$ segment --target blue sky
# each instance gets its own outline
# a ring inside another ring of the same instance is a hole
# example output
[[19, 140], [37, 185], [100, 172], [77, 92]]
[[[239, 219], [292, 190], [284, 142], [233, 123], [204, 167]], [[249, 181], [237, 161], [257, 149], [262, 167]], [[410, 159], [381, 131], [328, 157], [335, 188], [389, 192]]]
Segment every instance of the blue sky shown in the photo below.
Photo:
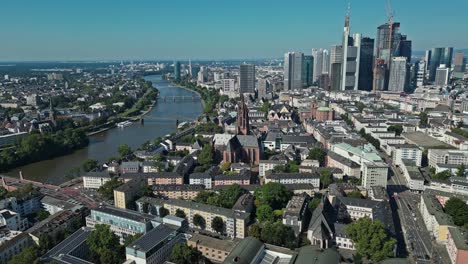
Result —
[[[2, 0], [0, 14], [0, 61], [35, 60], [92, 60], [115, 59], [209, 59], [281, 57], [287, 51], [302, 51], [309, 54], [314, 47], [326, 47], [341, 42], [341, 35], [347, 4], [346, 0], [237, 0], [233, 1], [217, 0], [85, 0], [74, 1], [53, 0]], [[397, 14], [395, 20], [402, 23], [401, 30], [411, 38], [414, 50], [422, 50], [436, 46], [453, 46], [457, 48], [468, 48], [468, 31], [466, 20], [467, 0], [393, 0], [392, 5]], [[374, 37], [377, 26], [386, 21], [385, 0], [352, 0], [351, 11], [351, 32]]]

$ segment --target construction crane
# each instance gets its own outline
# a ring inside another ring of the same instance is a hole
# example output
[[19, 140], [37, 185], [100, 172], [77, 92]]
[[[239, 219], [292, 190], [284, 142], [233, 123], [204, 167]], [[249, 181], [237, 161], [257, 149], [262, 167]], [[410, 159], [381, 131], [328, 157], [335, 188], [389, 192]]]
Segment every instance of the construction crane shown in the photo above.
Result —
[[[386, 14], [388, 22], [387, 22], [389, 29], [388, 39], [384, 45], [384, 48], [388, 49], [388, 54], [386, 63], [387, 70], [390, 70], [391, 59], [392, 55], [393, 34], [394, 14], [394, 12], [391, 6], [391, 0], [386, 0], [385, 8], [386, 10]], [[377, 63], [379, 60], [379, 58], [375, 58], [374, 67], [374, 78], [373, 89], [374, 93], [377, 93], [377, 86], [378, 68], [381, 64], [382, 63]]]
[[386, 8], [386, 12], [388, 21], [389, 30], [388, 49], [388, 56], [387, 65], [389, 71], [390, 69], [390, 67], [392, 55], [393, 34], [394, 12], [391, 7], [391, 0], [387, 0]]

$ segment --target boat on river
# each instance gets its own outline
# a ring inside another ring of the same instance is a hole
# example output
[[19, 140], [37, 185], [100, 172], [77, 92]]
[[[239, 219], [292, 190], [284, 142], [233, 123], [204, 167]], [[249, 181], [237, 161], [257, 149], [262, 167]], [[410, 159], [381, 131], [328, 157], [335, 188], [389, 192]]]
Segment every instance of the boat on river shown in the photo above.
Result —
[[123, 121], [125, 122], [121, 122], [117, 124], [117, 127], [122, 128], [126, 127], [132, 124], [132, 122], [128, 121]]

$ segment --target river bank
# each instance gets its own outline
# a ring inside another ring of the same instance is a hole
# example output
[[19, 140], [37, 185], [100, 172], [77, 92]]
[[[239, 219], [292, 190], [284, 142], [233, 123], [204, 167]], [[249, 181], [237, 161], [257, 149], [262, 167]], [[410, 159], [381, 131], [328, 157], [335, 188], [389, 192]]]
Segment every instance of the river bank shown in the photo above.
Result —
[[[113, 128], [109, 128], [97, 134], [89, 135], [89, 145], [70, 154], [52, 159], [34, 163], [25, 166], [19, 167], [6, 173], [7, 176], [18, 178], [19, 171], [22, 171], [25, 178], [40, 182], [44, 182], [58, 185], [75, 177], [70, 171], [81, 166], [82, 162], [87, 159], [94, 159], [100, 162], [107, 162], [109, 157], [117, 156], [117, 147], [122, 144], [127, 144], [133, 149], [140, 147], [144, 142], [173, 133], [177, 131], [176, 120], [179, 119], [196, 120], [202, 113], [202, 105], [200, 100], [191, 101], [169, 102], [164, 102], [160, 101], [153, 102], [152, 106], [141, 113], [145, 120], [144, 124], [136, 122], [129, 126], [121, 129]], [[152, 82], [153, 87], [157, 87], [161, 96], [192, 96], [196, 94], [195, 91], [178, 87], [173, 87], [170, 82], [161, 79], [161, 76], [156, 76], [146, 76], [145, 80]]]
[[205, 101], [202, 95], [197, 91], [187, 87], [177, 84], [173, 82], [172, 81], [172, 85], [174, 85], [176, 87], [186, 90], [196, 93], [199, 97], [201, 101], [203, 109], [205, 108]]

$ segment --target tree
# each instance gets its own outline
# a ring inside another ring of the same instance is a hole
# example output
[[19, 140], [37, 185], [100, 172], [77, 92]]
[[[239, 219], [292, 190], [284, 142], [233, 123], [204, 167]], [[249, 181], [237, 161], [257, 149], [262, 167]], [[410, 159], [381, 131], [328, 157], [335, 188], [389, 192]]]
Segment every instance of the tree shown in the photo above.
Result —
[[400, 136], [403, 131], [403, 129], [402, 125], [393, 125], [389, 126], [387, 130], [393, 132], [395, 132], [396, 136]]
[[227, 162], [222, 162], [220, 166], [220, 170], [224, 172], [228, 171], [229, 170], [230, 170], [231, 163]]
[[88, 172], [98, 167], [98, 161], [96, 160], [91, 159], [87, 159], [82, 163], [82, 167], [83, 171]]
[[327, 169], [325, 169], [320, 171], [320, 181], [324, 187], [326, 187], [333, 182], [333, 179], [331, 171]]
[[249, 226], [248, 232], [248, 236], [258, 238], [256, 239], [261, 239], [261, 229], [259, 225], [257, 224], [253, 224]]
[[205, 229], [206, 225], [206, 221], [205, 220], [201, 215], [197, 214], [196, 213], [193, 217], [193, 223], [196, 227], [197, 226], [202, 229]]
[[458, 226], [463, 226], [468, 223], [468, 206], [464, 201], [460, 199], [455, 197], [451, 197], [445, 204], [445, 208], [444, 209], [447, 214], [451, 216], [454, 223]]
[[326, 153], [323, 149], [316, 147], [310, 150], [308, 155], [308, 159], [317, 160], [318, 160], [321, 166], [324, 166], [325, 161]]
[[317, 206], [321, 203], [321, 199], [319, 198], [314, 197], [310, 202], [309, 201], [308, 207], [311, 211], [316, 210], [314, 209], [318, 207]]
[[244, 189], [239, 185], [237, 184], [233, 184], [226, 188], [221, 190], [219, 193], [219, 202], [220, 202], [219, 206], [230, 209], [232, 208], [240, 196], [244, 193]]
[[419, 115], [420, 120], [419, 125], [423, 127], [428, 125], [428, 116], [427, 112], [421, 112]]
[[263, 226], [261, 233], [261, 240], [267, 243], [279, 246], [285, 246], [290, 248], [294, 248], [296, 241], [294, 232], [292, 228], [283, 224], [280, 222], [266, 222]]
[[39, 222], [40, 221], [41, 221], [49, 217], [50, 215], [51, 214], [47, 211], [42, 209], [40, 210], [39, 210], [37, 214]]
[[124, 257], [124, 248], [119, 244], [119, 239], [110, 229], [109, 225], [100, 224], [95, 225], [95, 230], [93, 230], [86, 240], [86, 242], [91, 252], [91, 257], [95, 263], [96, 262], [103, 264], [108, 264], [119, 263]]
[[119, 146], [117, 150], [119, 154], [120, 158], [121, 159], [132, 154], [132, 150], [129, 146], [128, 144], [123, 144]]
[[185, 243], [177, 243], [173, 248], [171, 254], [169, 258], [169, 261], [177, 264], [188, 264], [197, 263], [199, 262], [200, 254], [195, 250], [191, 248]]
[[260, 111], [267, 113], [268, 113], [271, 106], [271, 103], [267, 102], [266, 102], [259, 108], [259, 112]]
[[438, 180], [448, 180], [451, 176], [452, 178], [452, 174], [450, 170], [447, 170], [440, 172], [433, 175], [432, 178]]
[[136, 233], [135, 235], [131, 235], [126, 237], [124, 240], [124, 247], [126, 247], [133, 243], [133, 242], [137, 240], [144, 235], [142, 234], [144, 233]]
[[270, 207], [269, 205], [262, 205], [256, 209], [256, 216], [259, 221], [261, 222], [274, 221], [274, 218], [273, 211]]
[[271, 182], [263, 185], [255, 190], [256, 204], [258, 208], [261, 205], [269, 205], [273, 210], [280, 209], [284, 208], [292, 196], [291, 192], [287, 190], [285, 186], [279, 183]]
[[212, 229], [218, 233], [222, 233], [224, 230], [224, 222], [222, 218], [217, 216], [213, 218], [211, 225]]
[[457, 169], [457, 171], [456, 176], [458, 177], [465, 178], [468, 174], [466, 171], [467, 170], [465, 165], [464, 164], [460, 165]]
[[33, 264], [39, 264], [39, 258], [40, 256], [38, 248], [34, 246], [30, 246], [30, 247], [25, 248], [18, 254], [8, 261], [8, 264], [26, 264], [24, 263]]
[[202, 149], [198, 157], [198, 163], [201, 165], [209, 165], [213, 164], [213, 153], [210, 145], [208, 144], [206, 144]]
[[[50, 236], [50, 235], [44, 233], [39, 236], [39, 246], [38, 250], [41, 255], [45, 254], [56, 244], [52, 240]], [[57, 243], [60, 242], [62, 241], [57, 241]]]
[[353, 191], [348, 193], [347, 192], [346, 196], [352, 198], [362, 198], [362, 193], [359, 191]]
[[394, 249], [396, 242], [396, 240], [390, 237], [387, 233], [381, 221], [372, 221], [370, 218], [366, 217], [358, 220], [348, 225], [345, 231], [348, 237], [353, 241], [358, 253], [370, 259], [374, 262], [379, 262], [389, 257], [393, 256]]
[[7, 197], [8, 192], [5, 188], [0, 186], [0, 200], [2, 200]]
[[112, 200], [114, 196], [114, 189], [122, 185], [123, 183], [118, 180], [117, 178], [113, 178], [102, 185], [98, 190], [98, 191], [104, 199], [111, 200]]
[[159, 209], [159, 213], [158, 211], [160, 217], [162, 218], [168, 215], [169, 215], [169, 210], [163, 207], [160, 207]]
[[180, 209], [177, 209], [175, 215], [176, 216], [180, 218], [186, 218], [186, 215], [184, 211]]
[[364, 108], [365, 110], [366, 105], [364, 103], [360, 102], [359, 101], [356, 105], [356, 106], [360, 112], [363, 112]]

